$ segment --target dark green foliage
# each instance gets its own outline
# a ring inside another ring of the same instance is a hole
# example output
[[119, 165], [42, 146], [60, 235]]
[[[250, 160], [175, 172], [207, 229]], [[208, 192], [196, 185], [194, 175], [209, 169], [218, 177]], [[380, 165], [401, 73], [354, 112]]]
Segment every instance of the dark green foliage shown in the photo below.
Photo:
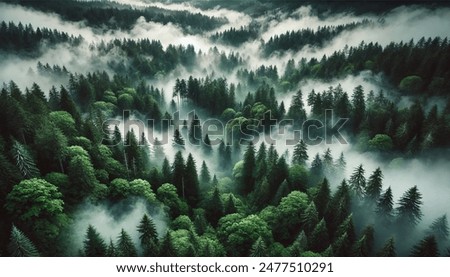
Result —
[[393, 237], [391, 237], [385, 244], [380, 251], [379, 250], [378, 256], [383, 257], [395, 257], [396, 255], [395, 241]]
[[412, 251], [411, 252], [411, 256], [420, 257], [437, 257], [439, 256], [439, 252], [437, 243], [435, 237], [432, 235], [428, 235], [430, 236], [427, 236], [423, 239], [416, 245], [414, 246]]
[[118, 255], [118, 251], [111, 238], [110, 241], [110, 242], [107, 247], [106, 252], [106, 257], [117, 257]]
[[383, 224], [389, 224], [392, 220], [394, 215], [393, 214], [393, 197], [391, 188], [389, 187], [380, 197], [377, 203], [376, 211], [376, 215], [378, 216], [382, 223]]
[[105, 242], [100, 236], [100, 235], [92, 225], [89, 225], [86, 232], [84, 243], [84, 255], [88, 257], [102, 257], [106, 255], [107, 247]]
[[405, 192], [402, 196], [398, 202], [398, 206], [396, 210], [397, 214], [397, 221], [400, 226], [416, 226], [421, 219], [423, 215], [421, 211], [421, 205], [423, 204], [422, 200], [422, 196], [418, 189], [416, 185]]
[[448, 239], [449, 235], [449, 228], [448, 224], [447, 215], [443, 215], [435, 220], [433, 222], [430, 226], [428, 232], [429, 234], [434, 235], [435, 238], [437, 242], [444, 242]]
[[249, 193], [254, 189], [255, 181], [256, 166], [255, 155], [255, 151], [254, 146], [252, 142], [250, 142], [244, 155], [243, 173], [242, 174], [241, 192], [243, 195], [247, 195]]
[[230, 194], [226, 201], [224, 209], [224, 213], [225, 215], [230, 214], [236, 213], [237, 211], [237, 207], [236, 209], [234, 197], [232, 194]]
[[324, 175], [324, 170], [322, 161], [318, 153], [316, 155], [311, 164], [310, 174], [310, 178], [309, 181], [310, 185], [316, 185], [321, 182], [322, 182]]
[[10, 256], [15, 257], [35, 257], [39, 256], [39, 253], [36, 248], [26, 235], [15, 226], [13, 224], [11, 231], [10, 237], [10, 241], [8, 247], [8, 249]]
[[353, 255], [357, 257], [367, 257], [371, 256], [373, 250], [374, 240], [374, 230], [372, 226], [367, 226], [363, 231], [360, 238], [355, 242], [353, 249]]
[[309, 237], [309, 249], [315, 252], [321, 252], [325, 250], [328, 246], [330, 242], [329, 243], [329, 238], [328, 231], [326, 225], [325, 220], [322, 218], [320, 222], [317, 224]]
[[184, 200], [185, 198], [184, 186], [184, 182], [185, 164], [184, 159], [182, 154], [181, 151], [178, 151], [175, 156], [174, 161], [172, 165], [172, 180], [173, 186], [174, 184], [177, 189], [178, 195], [180, 195]]
[[326, 210], [327, 210], [331, 196], [330, 187], [327, 179], [325, 178], [321, 184], [317, 186], [317, 190], [315, 194], [313, 196], [313, 200], [317, 209], [318, 214], [319, 218], [324, 216]]
[[267, 247], [264, 241], [260, 236], [253, 245], [251, 251], [250, 256], [253, 257], [267, 257], [268, 255], [267, 251]]
[[356, 168], [351, 176], [349, 181], [350, 187], [355, 195], [360, 199], [364, 196], [366, 185], [366, 180], [364, 174], [364, 169], [362, 165], [362, 164]]
[[143, 251], [143, 256], [157, 256], [159, 252], [158, 249], [158, 235], [156, 231], [156, 227], [154, 223], [152, 218], [145, 214], [137, 227], [139, 233], [139, 237]]
[[208, 168], [204, 160], [202, 163], [200, 174], [200, 184], [203, 189], [208, 188], [211, 181], [211, 176]]
[[39, 175], [39, 170], [37, 169], [34, 161], [28, 150], [23, 145], [16, 141], [14, 141], [12, 149], [12, 154], [15, 160], [16, 164], [22, 175], [25, 179], [27, 179], [40, 176]]
[[174, 257], [176, 254], [175, 246], [174, 246], [171, 234], [171, 231], [168, 231], [161, 241], [159, 257]]
[[118, 256], [125, 257], [136, 257], [137, 255], [137, 251], [135, 246], [129, 234], [123, 229], [122, 229], [117, 242], [117, 250]]
[[182, 184], [183, 197], [185, 197], [188, 203], [192, 207], [196, 207], [199, 200], [200, 195], [200, 191], [198, 178], [195, 161], [190, 153], [187, 159], [183, 177]]
[[380, 168], [378, 167], [372, 174], [369, 178], [366, 189], [365, 190], [365, 197], [371, 204], [376, 203], [376, 202], [380, 197], [382, 189], [382, 183], [383, 175]]
[[319, 220], [319, 216], [315, 205], [312, 201], [308, 206], [307, 208], [302, 215], [302, 220], [303, 228], [307, 234], [313, 231], [316, 225], [318, 224]]
[[216, 227], [219, 220], [224, 214], [224, 208], [220, 194], [219, 189], [215, 187], [212, 194], [208, 200], [207, 199], [207, 203], [205, 206], [206, 217], [213, 227]]

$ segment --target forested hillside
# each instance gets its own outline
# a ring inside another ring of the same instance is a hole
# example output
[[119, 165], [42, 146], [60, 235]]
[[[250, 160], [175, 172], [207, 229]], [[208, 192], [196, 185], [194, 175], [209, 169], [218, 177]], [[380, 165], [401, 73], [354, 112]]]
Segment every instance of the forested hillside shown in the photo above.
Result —
[[450, 42], [450, 10], [445, 3], [406, 5], [387, 3], [383, 10], [375, 8], [321, 3], [285, 4], [273, 9], [275, 1], [255, 1], [254, 5], [195, 2], [190, 4], [148, 1], [1, 1], [0, 11], [0, 256], [161, 256], [165, 257], [186, 256], [288, 256], [293, 257], [450, 256], [448, 219], [450, 188]]

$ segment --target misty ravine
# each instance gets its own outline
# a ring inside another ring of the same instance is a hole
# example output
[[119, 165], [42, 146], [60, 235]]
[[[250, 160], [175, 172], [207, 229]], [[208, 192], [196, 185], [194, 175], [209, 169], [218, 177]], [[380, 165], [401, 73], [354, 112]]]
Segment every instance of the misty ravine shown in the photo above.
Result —
[[293, 257], [450, 256], [448, 215], [450, 210], [450, 4], [446, 2], [408, 5], [397, 2], [333, 3], [259, 0], [250, 1], [199, 1], [86, 0], [36, 1], [4, 0], [0, 2], [0, 178], [0, 256], [101, 256], [114, 257], [151, 256], [155, 257], [214, 256]]

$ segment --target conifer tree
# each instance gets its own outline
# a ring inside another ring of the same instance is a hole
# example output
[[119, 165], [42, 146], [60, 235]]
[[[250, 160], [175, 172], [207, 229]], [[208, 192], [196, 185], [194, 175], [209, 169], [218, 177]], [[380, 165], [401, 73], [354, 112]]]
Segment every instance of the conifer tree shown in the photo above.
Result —
[[305, 144], [304, 140], [300, 140], [296, 145], [294, 149], [292, 161], [293, 164], [305, 165], [307, 160], [308, 160], [307, 147], [306, 142]]
[[216, 227], [219, 220], [223, 215], [224, 213], [224, 209], [222, 201], [219, 190], [217, 187], [215, 187], [211, 196], [208, 200], [205, 211], [206, 215], [206, 217], [213, 227]]
[[391, 237], [385, 244], [380, 251], [379, 250], [378, 256], [383, 257], [395, 257], [396, 255], [395, 241], [393, 237]]
[[8, 247], [8, 251], [11, 257], [35, 257], [39, 256], [39, 253], [34, 245], [28, 237], [14, 225], [13, 224], [11, 231], [10, 237], [10, 241]]
[[100, 236], [100, 235], [92, 225], [89, 225], [87, 229], [85, 238], [84, 243], [84, 252], [85, 256], [90, 257], [104, 257], [106, 254], [107, 247], [105, 242]]
[[161, 241], [160, 252], [159, 256], [162, 257], [174, 257], [176, 256], [176, 252], [172, 237], [171, 233], [169, 230]]
[[302, 222], [303, 228], [307, 234], [313, 231], [314, 227], [318, 224], [319, 218], [319, 216], [315, 205], [313, 201], [311, 201], [307, 208], [302, 215]]
[[309, 245], [310, 250], [316, 252], [321, 252], [325, 250], [328, 247], [329, 243], [329, 238], [328, 231], [326, 227], [326, 223], [324, 219], [322, 218], [316, 226], [312, 232], [310, 236]]
[[356, 168], [351, 176], [349, 181], [350, 187], [358, 198], [361, 199], [364, 195], [366, 184], [366, 180], [364, 174], [364, 169], [362, 165], [362, 164]]
[[244, 160], [242, 177], [241, 192], [244, 196], [245, 195], [249, 194], [254, 188], [255, 184], [255, 169], [256, 165], [255, 156], [255, 151], [254, 146], [252, 142], [250, 142], [244, 155]]
[[250, 256], [253, 257], [267, 257], [268, 255], [267, 251], [267, 247], [264, 241], [260, 236], [254, 243], [250, 252]]
[[184, 172], [183, 186], [184, 194], [188, 202], [191, 206], [191, 207], [195, 207], [199, 201], [200, 193], [198, 177], [195, 161], [192, 156], [190, 152], [189, 154], [186, 163], [185, 169]]
[[400, 226], [416, 226], [421, 219], [423, 215], [421, 211], [421, 205], [423, 204], [422, 200], [422, 196], [418, 189], [416, 185], [405, 192], [400, 199], [398, 203], [398, 206], [396, 210], [397, 214], [397, 221]]
[[381, 221], [382, 225], [387, 225], [392, 221], [393, 215], [393, 197], [391, 188], [390, 187], [383, 193], [382, 193], [377, 203], [376, 210], [375, 209], [376, 214]]
[[123, 229], [122, 229], [120, 234], [118, 238], [117, 246], [118, 256], [127, 257], [136, 257], [137, 255], [137, 251], [135, 246], [129, 234]]
[[437, 257], [439, 256], [439, 252], [437, 243], [435, 237], [432, 235], [428, 235], [412, 248], [411, 256], [418, 257]]
[[139, 233], [139, 237], [143, 251], [144, 256], [158, 256], [158, 235], [156, 231], [156, 227], [151, 217], [145, 214], [137, 227]]
[[208, 168], [204, 160], [202, 163], [200, 174], [200, 185], [204, 188], [208, 187], [211, 181], [211, 176]]
[[376, 202], [380, 197], [382, 189], [382, 185], [383, 175], [381, 169], [378, 167], [372, 174], [369, 178], [365, 192], [365, 198], [371, 203], [376, 203]]

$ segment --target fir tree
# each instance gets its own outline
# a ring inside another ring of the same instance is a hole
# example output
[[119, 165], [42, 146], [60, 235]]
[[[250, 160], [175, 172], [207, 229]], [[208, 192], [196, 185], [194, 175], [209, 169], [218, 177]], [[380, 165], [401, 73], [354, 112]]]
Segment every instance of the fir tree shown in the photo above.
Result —
[[100, 236], [100, 235], [92, 225], [89, 225], [87, 230], [86, 232], [86, 236], [84, 242], [84, 252], [85, 256], [90, 257], [104, 257], [106, 254], [107, 247], [105, 242]]
[[129, 234], [123, 229], [122, 229], [120, 234], [118, 238], [117, 246], [118, 256], [127, 257], [136, 257], [137, 255], [137, 251], [135, 246]]
[[13, 142], [12, 151], [11, 151], [17, 166], [22, 175], [25, 179], [30, 179], [34, 177], [38, 177], [40, 174], [38, 169], [37, 168], [33, 158], [30, 154], [27, 148], [18, 142], [14, 140]]
[[224, 213], [225, 215], [230, 214], [237, 213], [237, 208], [236, 208], [234, 199], [232, 195], [233, 194], [230, 194], [225, 204]]
[[202, 163], [200, 174], [200, 184], [203, 188], [207, 188], [209, 185], [211, 181], [211, 176], [208, 168], [204, 160]]
[[365, 192], [365, 198], [371, 203], [376, 203], [376, 202], [380, 197], [382, 189], [382, 185], [383, 175], [381, 169], [378, 167], [372, 174], [369, 178]]
[[255, 157], [255, 151], [254, 146], [252, 142], [250, 142], [244, 155], [244, 160], [242, 178], [241, 191], [243, 195], [247, 195], [248, 194], [254, 189], [255, 181], [255, 168], [256, 164]]
[[39, 256], [39, 253], [36, 248], [28, 237], [21, 231], [15, 226], [13, 224], [11, 231], [10, 237], [10, 241], [8, 247], [8, 249], [10, 256], [15, 257], [35, 257]]
[[319, 218], [319, 216], [315, 205], [313, 201], [311, 201], [307, 208], [302, 215], [302, 220], [303, 228], [308, 234], [313, 231], [314, 227], [318, 224]]
[[250, 254], [251, 257], [267, 257], [268, 255], [267, 251], [267, 247], [264, 241], [260, 236], [255, 242], [252, 247]]
[[310, 236], [309, 245], [310, 250], [316, 252], [321, 252], [325, 250], [328, 246], [329, 245], [329, 241], [328, 230], [327, 231], [325, 220], [322, 218], [318, 224], [316, 226], [312, 232]]
[[178, 151], [175, 156], [174, 161], [172, 165], [172, 183], [177, 189], [178, 195], [184, 198], [185, 198], [184, 183], [184, 179], [185, 165], [183, 157], [181, 151]]
[[350, 187], [358, 198], [362, 199], [364, 195], [364, 193], [366, 185], [366, 180], [364, 174], [364, 169], [362, 165], [362, 164], [356, 168], [351, 176], [349, 181]]
[[391, 237], [385, 244], [380, 251], [379, 250], [378, 256], [383, 257], [395, 257], [396, 255], [395, 241], [393, 237]]
[[448, 239], [449, 235], [449, 229], [448, 222], [446, 214], [444, 214], [444, 215], [440, 217], [433, 221], [433, 223], [431, 224], [427, 233], [431, 235], [434, 235], [438, 243], [439, 242], [444, 242]]
[[211, 196], [208, 200], [205, 211], [206, 213], [206, 217], [213, 227], [216, 227], [219, 220], [223, 215], [224, 213], [224, 209], [220, 194], [220, 193], [217, 187], [215, 187]]
[[305, 140], [300, 140], [296, 145], [294, 149], [292, 161], [292, 165], [293, 164], [305, 165], [307, 160], [308, 160], [307, 147], [305, 142], [303, 141]]
[[162, 240], [160, 248], [160, 252], [159, 256], [162, 257], [175, 257], [176, 255], [175, 246], [174, 246], [172, 238], [171, 233], [172, 232], [168, 231]]
[[184, 149], [185, 147], [185, 143], [184, 139], [181, 134], [178, 128], [174, 131], [173, 142], [173, 146], [180, 149]]
[[397, 221], [400, 226], [416, 226], [421, 219], [423, 215], [421, 211], [421, 205], [423, 204], [422, 200], [422, 196], [418, 189], [416, 185], [405, 192], [398, 202], [398, 206], [396, 210], [397, 214]]
[[435, 237], [432, 235], [428, 235], [423, 239], [416, 245], [412, 248], [411, 256], [418, 257], [438, 257], [439, 253], [437, 243]]
[[197, 204], [199, 200], [200, 193], [198, 177], [196, 166], [195, 162], [190, 152], [189, 154], [186, 163], [184, 173], [183, 188], [184, 194], [188, 202], [191, 206], [191, 207], [195, 207]]
[[393, 215], [393, 197], [391, 188], [389, 187], [380, 197], [377, 203], [376, 210], [375, 209], [376, 214], [381, 221], [383, 225], [390, 225], [388, 224], [392, 221]]
[[139, 233], [139, 237], [143, 251], [144, 256], [158, 256], [158, 235], [156, 231], [156, 227], [151, 217], [150, 217], [145, 214], [137, 227]]
[[202, 146], [204, 147], [202, 147], [203, 149], [203, 153], [204, 151], [205, 155], [211, 155], [212, 151], [211, 141], [210, 140], [208, 134], [206, 134], [204, 138]]

